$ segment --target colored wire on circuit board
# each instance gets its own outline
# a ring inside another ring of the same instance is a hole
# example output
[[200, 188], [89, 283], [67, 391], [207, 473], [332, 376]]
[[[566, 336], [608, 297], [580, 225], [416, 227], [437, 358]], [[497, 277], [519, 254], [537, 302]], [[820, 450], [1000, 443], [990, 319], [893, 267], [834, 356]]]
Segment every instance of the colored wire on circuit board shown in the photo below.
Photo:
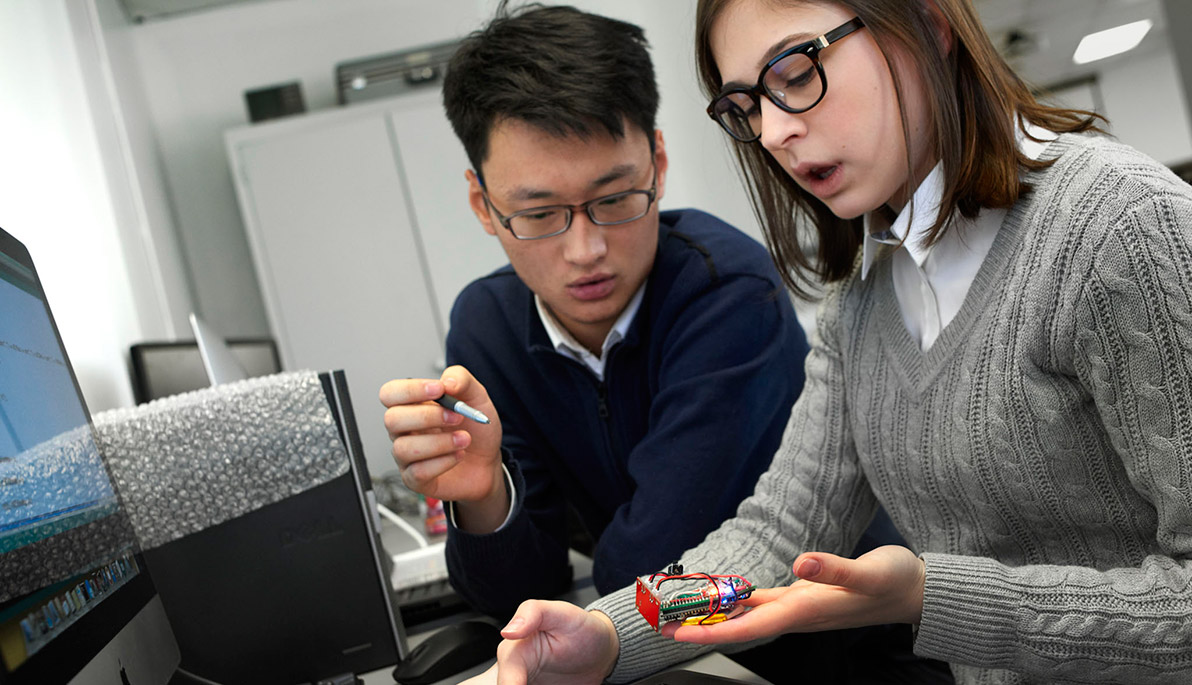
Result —
[[[724, 590], [730, 590], [732, 594], [732, 604], [752, 592], [753, 588], [752, 584], [742, 576], [733, 574], [682, 573], [679, 566], [679, 572], [674, 574], [654, 573], [648, 578], [656, 590], [660, 590], [663, 582], [674, 580], [684, 580], [703, 579], [708, 581], [710, 590], [698, 591], [680, 591], [668, 598], [672, 609], [678, 604], [682, 604], [684, 600], [689, 600], [692, 605], [700, 604], [705, 598], [713, 602], [709, 609], [708, 614], [699, 620], [699, 624], [703, 624], [719, 612], [724, 602]], [[658, 575], [662, 577], [655, 582]], [[717, 581], [724, 581], [723, 585]]]

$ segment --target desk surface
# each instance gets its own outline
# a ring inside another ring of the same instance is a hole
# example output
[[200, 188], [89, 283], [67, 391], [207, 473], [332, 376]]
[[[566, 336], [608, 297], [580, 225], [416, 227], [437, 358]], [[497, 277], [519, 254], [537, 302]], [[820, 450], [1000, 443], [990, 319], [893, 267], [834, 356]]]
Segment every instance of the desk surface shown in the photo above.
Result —
[[[681, 665], [686, 670], [732, 678], [757, 685], [770, 685], [768, 681], [746, 669], [722, 654], [713, 652]], [[572, 550], [570, 556], [574, 571], [575, 582], [571, 591], [561, 598], [584, 607], [599, 596], [591, 581], [592, 560]], [[408, 550], [414, 546], [412, 539], [390, 522], [384, 521], [381, 529], [382, 543], [390, 553]], [[364, 685], [393, 685], [392, 667], [361, 675]], [[489, 660], [482, 664], [444, 680], [435, 685], [452, 685], [468, 678], [481, 674], [491, 666], [495, 660]], [[436, 630], [439, 623], [418, 627], [407, 636], [409, 645], [412, 649]], [[480, 617], [479, 613], [464, 613], [454, 618], [460, 620]]]
[[[713, 652], [680, 665], [685, 670], [732, 678], [752, 685], [771, 685], [769, 681], [762, 678], [718, 652]], [[473, 668], [438, 682], [433, 685], [455, 685], [468, 678], [480, 675], [490, 668], [495, 661], [493, 658]], [[394, 685], [392, 674], [393, 668], [391, 667], [361, 675], [364, 685]], [[433, 629], [409, 637], [411, 648], [435, 631]]]

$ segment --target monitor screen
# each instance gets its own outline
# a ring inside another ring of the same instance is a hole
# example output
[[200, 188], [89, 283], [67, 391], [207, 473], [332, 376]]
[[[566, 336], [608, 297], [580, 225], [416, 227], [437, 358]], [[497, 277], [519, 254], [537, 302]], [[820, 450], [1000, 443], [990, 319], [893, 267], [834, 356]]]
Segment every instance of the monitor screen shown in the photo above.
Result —
[[[0, 683], [65, 682], [85, 667], [146, 606], [154, 593], [129, 524], [96, 443], [87, 410], [29, 255], [19, 242], [0, 229], [0, 578]], [[120, 683], [118, 670], [110, 674]]]

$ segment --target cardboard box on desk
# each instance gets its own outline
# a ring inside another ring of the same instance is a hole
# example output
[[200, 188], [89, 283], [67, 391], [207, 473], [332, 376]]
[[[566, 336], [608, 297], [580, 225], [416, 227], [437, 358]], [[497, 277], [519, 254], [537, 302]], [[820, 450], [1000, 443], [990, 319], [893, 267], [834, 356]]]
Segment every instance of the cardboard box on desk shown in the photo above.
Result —
[[97, 436], [131, 519], [182, 652], [181, 669], [220, 683], [289, 683], [313, 681], [349, 672], [365, 672], [396, 663], [405, 653], [405, 637], [389, 584], [390, 561], [380, 548], [366, 472], [343, 373], [296, 372], [252, 379], [158, 400], [138, 407], [103, 413], [94, 417]]

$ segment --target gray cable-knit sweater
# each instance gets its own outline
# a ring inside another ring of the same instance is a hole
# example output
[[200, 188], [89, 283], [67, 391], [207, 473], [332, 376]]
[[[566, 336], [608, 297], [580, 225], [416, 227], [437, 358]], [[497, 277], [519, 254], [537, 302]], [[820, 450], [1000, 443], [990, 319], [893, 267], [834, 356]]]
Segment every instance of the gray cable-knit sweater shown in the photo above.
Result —
[[[1119, 682], [1123, 683], [1192, 682], [1192, 189], [1150, 158], [1103, 137], [1063, 135], [1043, 155], [1060, 158], [1051, 168], [1026, 178], [1035, 187], [1010, 210], [960, 312], [926, 354], [920, 351], [901, 322], [887, 262], [863, 282], [857, 274], [829, 289], [818, 318], [818, 338], [807, 362], [807, 382], [770, 469], [732, 518], [681, 560], [688, 571], [742, 574], [762, 587], [791, 584], [790, 564], [801, 551], [847, 552], [881, 503], [926, 565], [924, 608], [914, 651], [950, 663], [959, 683]], [[697, 648], [660, 638], [636, 612], [631, 587], [593, 603], [616, 623], [622, 649], [612, 681], [633, 679], [694, 655]], [[792, 678], [798, 675], [798, 654], [791, 654]]]

